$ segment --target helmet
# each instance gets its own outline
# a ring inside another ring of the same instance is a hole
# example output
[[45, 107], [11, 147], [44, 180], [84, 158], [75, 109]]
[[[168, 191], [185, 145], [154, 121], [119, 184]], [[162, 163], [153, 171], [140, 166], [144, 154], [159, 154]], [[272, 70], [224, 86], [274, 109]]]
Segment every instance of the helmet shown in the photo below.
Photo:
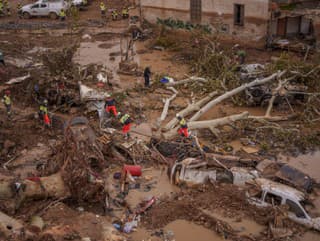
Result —
[[5, 94], [8, 95], [12, 94], [11, 93], [11, 91], [9, 90], [5, 90]]
[[106, 98], [110, 98], [111, 96], [112, 95], [108, 94], [107, 93]]
[[43, 104], [47, 105], [48, 104], [48, 100], [46, 98], [43, 102]]
[[120, 118], [121, 116], [121, 112], [118, 112], [117, 117]]
[[178, 119], [183, 117], [179, 114], [176, 114], [176, 118]]

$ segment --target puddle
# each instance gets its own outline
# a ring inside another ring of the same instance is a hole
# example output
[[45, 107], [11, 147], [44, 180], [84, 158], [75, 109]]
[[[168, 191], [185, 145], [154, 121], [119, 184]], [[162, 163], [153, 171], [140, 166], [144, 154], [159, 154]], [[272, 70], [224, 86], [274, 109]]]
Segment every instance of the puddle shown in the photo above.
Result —
[[[75, 62], [81, 64], [79, 65], [98, 64], [105, 65], [111, 69], [118, 69], [118, 62], [120, 61], [110, 61], [110, 53], [119, 51], [120, 50], [119, 41], [118, 39], [112, 39], [107, 42], [98, 41], [94, 42], [81, 42], [80, 46], [75, 54], [74, 60]], [[107, 44], [110, 48], [104, 48]], [[102, 48], [98, 47], [102, 45]]]
[[[153, 183], [152, 187], [150, 191], [145, 191], [143, 188], [139, 189], [130, 190], [130, 191], [126, 199], [126, 200], [131, 207], [134, 207], [146, 198], [154, 196], [158, 198], [165, 195], [170, 195], [170, 194], [178, 191], [179, 189], [175, 186], [170, 184], [169, 180], [167, 176], [166, 171], [165, 169], [161, 170], [157, 170], [152, 168], [144, 171], [142, 177], [150, 179], [147, 183]], [[142, 187], [144, 186], [143, 184]]]
[[164, 241], [160, 238], [155, 236], [151, 236], [151, 233], [146, 230], [145, 228], [141, 228], [139, 227], [136, 231], [131, 234], [130, 235], [130, 240], [135, 241], [140, 241], [144, 240], [153, 241]]
[[221, 241], [225, 240], [212, 231], [196, 224], [183, 220], [176, 220], [176, 221], [169, 223], [165, 228], [166, 231], [172, 231], [174, 234], [174, 240], [177, 241], [196, 241], [194, 240], [201, 241]]
[[320, 167], [319, 163], [320, 157], [320, 150], [316, 152], [307, 154], [298, 156], [299, 157], [290, 157], [280, 156], [280, 160], [283, 160], [287, 162], [292, 166], [305, 173], [309, 175], [318, 182], [320, 182]]
[[213, 211], [201, 210], [205, 213], [215, 218], [225, 222], [229, 224], [233, 229], [239, 232], [238, 234], [243, 235], [257, 235], [264, 230], [265, 226], [260, 225], [254, 221], [246, 218], [241, 218], [238, 222], [237, 217], [233, 218], [231, 218], [227, 217], [222, 214], [218, 213], [220, 212]]
[[320, 233], [316, 232], [309, 231], [307, 232], [303, 235], [302, 236], [300, 240], [303, 241], [319, 241], [320, 239]]
[[240, 140], [235, 140], [230, 142], [229, 143], [229, 144], [233, 149], [234, 152], [240, 151], [243, 147], [243, 146]]

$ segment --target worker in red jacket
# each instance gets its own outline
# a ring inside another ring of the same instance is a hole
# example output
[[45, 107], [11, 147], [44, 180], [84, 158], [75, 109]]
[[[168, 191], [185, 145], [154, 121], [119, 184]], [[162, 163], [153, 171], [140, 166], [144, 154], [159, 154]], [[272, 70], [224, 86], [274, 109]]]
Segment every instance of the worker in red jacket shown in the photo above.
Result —
[[117, 112], [115, 104], [116, 102], [114, 98], [113, 98], [109, 95], [108, 94], [105, 102], [105, 106], [104, 106], [107, 113], [110, 113], [108, 114], [112, 113], [115, 117], [118, 116], [118, 112]]
[[179, 135], [183, 136], [188, 138], [189, 137], [189, 133], [187, 123], [185, 119], [181, 116], [178, 114], [177, 113], [176, 118], [177, 118], [179, 122], [179, 126], [180, 126], [178, 130]]

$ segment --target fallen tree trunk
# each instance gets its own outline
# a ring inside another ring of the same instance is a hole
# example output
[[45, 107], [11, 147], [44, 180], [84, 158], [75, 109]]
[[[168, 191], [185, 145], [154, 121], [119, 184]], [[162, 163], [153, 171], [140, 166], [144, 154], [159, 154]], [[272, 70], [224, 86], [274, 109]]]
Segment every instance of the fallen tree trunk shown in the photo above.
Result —
[[189, 83], [194, 81], [203, 82], [201, 83], [205, 83], [209, 80], [199, 77], [192, 76], [192, 77], [187, 78], [182, 80], [170, 83], [165, 84], [168, 86], [173, 86]]
[[24, 227], [21, 222], [11, 217], [0, 211], [0, 237], [8, 237], [12, 235], [21, 235], [22, 232], [26, 232], [22, 229], [24, 229]]
[[166, 99], [162, 113], [160, 117], [160, 122], [162, 122], [166, 117], [168, 113], [169, 107], [171, 101], [176, 98], [178, 92], [177, 91], [174, 87], [169, 87], [166, 89], [170, 89], [174, 93], [171, 97]]
[[233, 115], [225, 117], [212, 120], [198, 121], [189, 122], [188, 125], [190, 130], [197, 129], [211, 128], [215, 128], [217, 126], [226, 125], [238, 120], [247, 119], [249, 115], [249, 113], [247, 112], [243, 112], [243, 113], [235, 115]]
[[[189, 106], [178, 113], [180, 116], [185, 117], [191, 113], [195, 111], [201, 110], [200, 109], [201, 107], [209, 101], [210, 101], [211, 98], [218, 94], [218, 92], [216, 91], [214, 91], [202, 99], [190, 105], [187, 105]], [[178, 122], [177, 118], [173, 118], [170, 122], [168, 122], [164, 129], [167, 130], [174, 128], [175, 124], [176, 126]]]
[[282, 72], [275, 73], [263, 79], [257, 79], [249, 83], [246, 83], [234, 89], [227, 92], [213, 100], [208, 103], [197, 112], [190, 120], [191, 121], [195, 121], [199, 119], [200, 117], [214, 106], [223, 101], [243, 91], [248, 88], [258, 85], [264, 84], [269, 82], [282, 76], [286, 73], [286, 71], [282, 71]]
[[[188, 122], [189, 131], [190, 130], [199, 129], [210, 128], [208, 129], [214, 128], [218, 126], [226, 125], [238, 120], [247, 119], [249, 115], [249, 113], [247, 112], [243, 112], [243, 113], [235, 115], [233, 115], [221, 118], [211, 120], [201, 121]], [[173, 137], [177, 134], [178, 127], [177, 127], [163, 134], [163, 136], [165, 139], [169, 139]]]
[[289, 80], [285, 80], [283, 81], [279, 80], [278, 86], [272, 91], [272, 96], [270, 100], [269, 101], [268, 107], [265, 115], [267, 117], [271, 117], [271, 110], [272, 112], [274, 102], [276, 98], [276, 93], [277, 95], [287, 82]]
[[26, 180], [22, 183], [26, 185], [26, 186], [22, 193], [18, 193], [21, 195], [25, 198], [33, 198], [50, 197], [59, 198], [66, 197], [70, 195], [70, 193], [62, 178], [62, 176], [60, 172], [57, 173], [46, 177], [40, 177], [40, 182], [36, 181]]

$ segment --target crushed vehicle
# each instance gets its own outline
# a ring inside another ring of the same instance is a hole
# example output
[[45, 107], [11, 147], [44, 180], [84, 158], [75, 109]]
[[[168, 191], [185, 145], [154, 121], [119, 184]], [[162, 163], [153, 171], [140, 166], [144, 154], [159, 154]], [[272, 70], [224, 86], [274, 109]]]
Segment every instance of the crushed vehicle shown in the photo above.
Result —
[[209, 181], [211, 182], [230, 183], [238, 185], [244, 185], [248, 181], [254, 179], [258, 177], [257, 171], [239, 167], [231, 167], [230, 169], [226, 167], [217, 168], [212, 166], [209, 162], [202, 160], [194, 158], [187, 158], [182, 161], [177, 162], [170, 168], [168, 169], [169, 173], [170, 182], [177, 185], [180, 184], [185, 183], [188, 185], [192, 185], [203, 184]]
[[291, 186], [300, 190], [304, 192], [310, 193], [312, 191], [315, 181], [311, 177], [297, 169], [285, 163], [278, 162], [270, 160], [263, 160], [255, 167], [263, 177]]
[[250, 81], [254, 80], [259, 77], [262, 77], [265, 71], [265, 66], [261, 64], [245, 64], [247, 65], [242, 65], [239, 70], [240, 78], [243, 81]]
[[260, 207], [276, 206], [285, 205], [288, 207], [288, 218], [295, 222], [306, 226], [314, 229], [320, 231], [320, 215], [317, 211], [312, 203], [303, 192], [289, 186], [282, 184], [266, 179], [262, 178], [258, 178], [250, 182], [255, 188], [250, 188], [247, 194], [247, 199], [250, 204]]
[[[267, 106], [272, 96], [273, 95], [272, 90], [273, 89], [268, 86], [264, 85], [256, 85], [258, 86], [251, 87], [246, 89], [245, 92], [246, 97], [246, 101], [249, 106]], [[274, 105], [279, 105], [283, 103], [298, 104], [296, 103], [303, 102], [305, 98], [305, 94], [303, 92], [306, 90], [304, 86], [296, 85], [287, 85], [281, 93], [277, 93], [274, 101]]]
[[23, 6], [19, 12], [19, 14], [23, 16], [24, 18], [28, 19], [34, 16], [47, 16], [51, 18], [52, 19], [57, 19], [59, 15], [59, 12], [63, 9], [66, 11], [68, 8], [68, 3], [62, 0], [51, 1], [47, 0], [39, 0], [37, 2]]

